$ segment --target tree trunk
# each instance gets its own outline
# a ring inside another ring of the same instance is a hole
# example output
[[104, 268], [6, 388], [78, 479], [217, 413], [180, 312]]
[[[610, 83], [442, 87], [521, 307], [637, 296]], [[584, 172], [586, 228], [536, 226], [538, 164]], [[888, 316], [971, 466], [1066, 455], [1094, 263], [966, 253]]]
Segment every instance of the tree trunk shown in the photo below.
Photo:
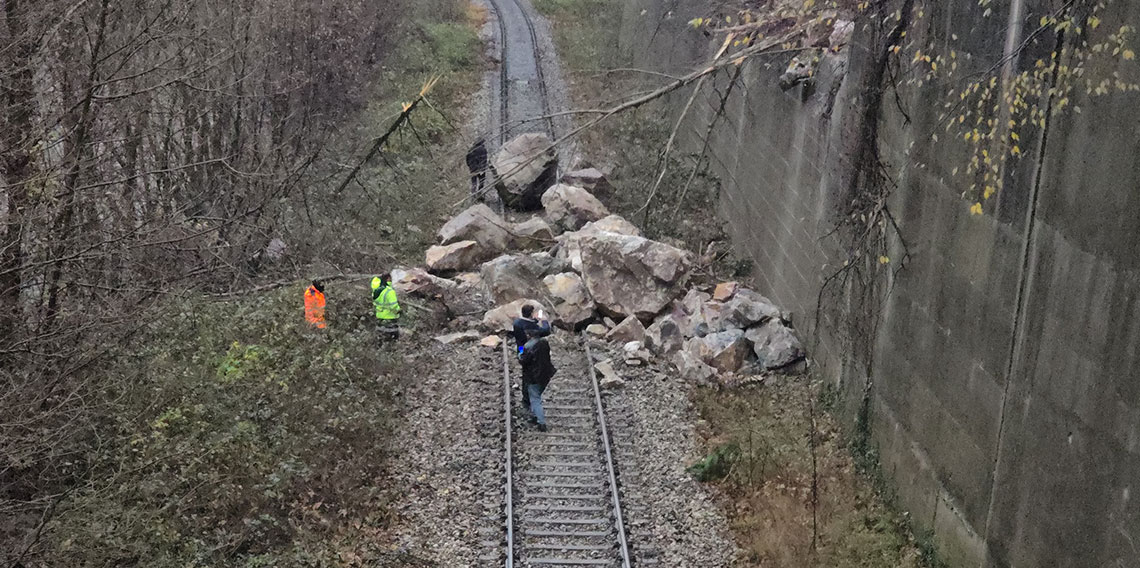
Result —
[[4, 6], [8, 29], [12, 36], [13, 48], [3, 62], [11, 71], [11, 82], [3, 86], [5, 91], [3, 114], [0, 118], [0, 166], [3, 170], [0, 180], [7, 198], [8, 211], [0, 238], [0, 345], [10, 342], [23, 328], [20, 305], [24, 256], [23, 242], [24, 226], [29, 194], [28, 186], [34, 174], [32, 155], [33, 117], [36, 101], [33, 84], [33, 58], [37, 49], [35, 36], [28, 28], [28, 12], [32, 4], [17, 0], [8, 0]]

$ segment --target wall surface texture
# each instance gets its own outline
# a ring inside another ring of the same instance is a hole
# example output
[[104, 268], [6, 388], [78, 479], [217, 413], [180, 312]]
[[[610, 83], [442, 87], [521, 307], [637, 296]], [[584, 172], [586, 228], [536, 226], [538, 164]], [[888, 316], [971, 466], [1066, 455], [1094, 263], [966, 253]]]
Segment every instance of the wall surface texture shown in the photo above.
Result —
[[[859, 116], [864, 82], [882, 41], [858, 25], [850, 47], [820, 60], [814, 89], [782, 91], [777, 84], [789, 56], [749, 62], [729, 93], [730, 73], [715, 77], [684, 122], [684, 152], [698, 154], [708, 131], [710, 170], [722, 180], [721, 208], [738, 251], [754, 261], [755, 286], [794, 314], [801, 333], [819, 338], [813, 352], [818, 367], [853, 397], [868, 391], [873, 436], [902, 503], [920, 528], [930, 530], [943, 556], [954, 566], [1007, 567], [1140, 567], [1140, 510], [1130, 493], [1140, 490], [1140, 164], [1140, 94], [1115, 92], [1091, 98], [1082, 86], [1072, 93], [1068, 111], [1056, 113], [1045, 127], [1022, 130], [1022, 156], [1004, 168], [1004, 190], [986, 203], [984, 215], [971, 215], [968, 182], [953, 174], [969, 160], [968, 146], [943, 124], [951, 85], [945, 82], [906, 83], [905, 64], [879, 115], [881, 157], [897, 185], [889, 201], [902, 235], [891, 244], [893, 260], [910, 253], [905, 270], [883, 270], [883, 290], [874, 306], [855, 308], [872, 325], [866, 348], [856, 353], [827, 317], [813, 330], [821, 284], [845, 258], [832, 234]], [[1058, 35], [1049, 31], [1026, 43], [1042, 15], [1056, 10], [1062, 3], [994, 0], [986, 17], [977, 0], [941, 0], [908, 28], [908, 37], [946, 53], [954, 51], [964, 74], [1000, 69], [1009, 46], [1027, 45], [1010, 64], [1014, 74], [1057, 49]], [[708, 15], [699, 2], [629, 0], [622, 23], [623, 53], [634, 66], [674, 74], [692, 70], [714, 52], [719, 42], [686, 24], [696, 16]], [[1140, 27], [1140, 4], [1116, 1], [1103, 21]], [[1137, 80], [1136, 62], [1119, 58], [1116, 66], [1100, 63], [1088, 72]], [[710, 132], [709, 124], [727, 91], [724, 116]], [[670, 102], [675, 118], [687, 100], [686, 92]], [[1051, 102], [1046, 89], [1034, 103], [1045, 109]]]

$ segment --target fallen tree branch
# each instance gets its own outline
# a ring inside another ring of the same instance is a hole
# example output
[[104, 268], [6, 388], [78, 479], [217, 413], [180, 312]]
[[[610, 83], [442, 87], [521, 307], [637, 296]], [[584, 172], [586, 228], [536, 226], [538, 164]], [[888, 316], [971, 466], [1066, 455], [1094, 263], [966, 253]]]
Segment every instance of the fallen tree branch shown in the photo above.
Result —
[[405, 103], [402, 111], [384, 134], [377, 138], [369, 152], [352, 170], [335, 191], [334, 194], [339, 194], [354, 180], [361, 170], [384, 146], [390, 137], [403, 126], [409, 123], [411, 115], [439, 80], [439, 76], [435, 76], [425, 83], [416, 99], [409, 103]]
[[[507, 172], [498, 172], [499, 179], [506, 178], [523, 169], [540, 156], [544, 156], [553, 151], [561, 144], [594, 127], [617, 114], [635, 109], [691, 84], [732, 65], [738, 65], [750, 58], [763, 55], [776, 55], [800, 52], [815, 48], [797, 47], [778, 49], [772, 49], [787, 42], [787, 37], [769, 39], [723, 57], [715, 59], [708, 66], [681, 77], [663, 86], [637, 97], [604, 110], [593, 110], [589, 113], [600, 115], [554, 141], [542, 152], [528, 160], [523, 161]], [[474, 197], [487, 193], [495, 185], [489, 184]], [[454, 203], [452, 207], [458, 207], [468, 200], [464, 199]]]

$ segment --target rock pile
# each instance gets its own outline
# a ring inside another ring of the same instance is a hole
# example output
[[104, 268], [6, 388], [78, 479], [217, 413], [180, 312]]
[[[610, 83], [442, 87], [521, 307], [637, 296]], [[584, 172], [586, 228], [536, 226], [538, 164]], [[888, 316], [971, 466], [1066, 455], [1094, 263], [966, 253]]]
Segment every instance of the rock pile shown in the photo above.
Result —
[[[412, 268], [394, 275], [398, 289], [430, 295], [478, 286], [495, 307], [486, 312], [481, 324], [489, 332], [507, 331], [525, 303], [545, 309], [556, 326], [582, 331], [621, 347], [612, 358], [597, 367], [610, 387], [621, 385], [616, 366], [645, 366], [655, 359], [672, 363], [685, 380], [706, 384], [724, 376], [798, 372], [806, 354], [779, 308], [762, 295], [736, 282], [723, 282], [712, 288], [689, 288], [694, 254], [676, 246], [644, 237], [635, 225], [612, 213], [584, 187], [564, 183], [542, 187], [513, 178], [519, 200], [534, 199], [543, 206], [544, 214], [511, 223], [481, 203], [467, 209], [446, 223], [439, 231], [440, 244], [427, 250], [427, 271]], [[508, 150], [519, 156], [542, 145], [538, 139], [525, 138], [499, 152], [505, 164], [516, 158], [503, 157]], [[438, 337], [441, 342], [474, 341], [479, 335], [465, 332]], [[562, 181], [599, 180], [595, 172], [583, 172]], [[429, 274], [464, 272], [453, 280]], [[526, 177], [541, 173], [532, 167]]]

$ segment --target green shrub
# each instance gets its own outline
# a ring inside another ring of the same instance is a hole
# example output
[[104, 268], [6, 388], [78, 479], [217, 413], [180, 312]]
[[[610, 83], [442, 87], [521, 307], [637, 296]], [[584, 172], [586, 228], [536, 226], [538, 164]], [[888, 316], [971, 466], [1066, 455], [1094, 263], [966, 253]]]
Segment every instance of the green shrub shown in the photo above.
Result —
[[726, 478], [731, 472], [734, 464], [740, 457], [740, 449], [734, 442], [715, 447], [712, 452], [700, 461], [688, 467], [687, 471], [700, 481], [705, 482], [716, 481]]

